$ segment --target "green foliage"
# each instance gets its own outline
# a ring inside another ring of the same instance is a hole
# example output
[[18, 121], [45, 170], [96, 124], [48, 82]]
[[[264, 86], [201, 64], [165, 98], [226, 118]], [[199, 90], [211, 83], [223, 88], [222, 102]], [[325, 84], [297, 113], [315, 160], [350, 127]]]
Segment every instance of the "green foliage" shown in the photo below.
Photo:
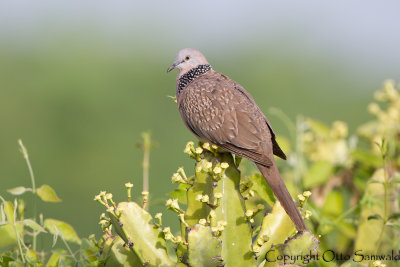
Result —
[[200, 267], [205, 266], [214, 267], [223, 266], [222, 262], [221, 251], [221, 242], [218, 238], [214, 236], [210, 227], [197, 224], [191, 230], [188, 235], [188, 261], [191, 266], [196, 267]]
[[[389, 80], [381, 90], [375, 93], [376, 102], [369, 105], [368, 110], [377, 118], [358, 127], [356, 135], [349, 136], [345, 122], [335, 121], [330, 126], [312, 119], [299, 117], [295, 123], [285, 120], [295, 137], [290, 141], [282, 136], [277, 138], [284, 141], [288, 158], [287, 164], [278, 161], [281, 173], [293, 196], [298, 194], [297, 198], [309, 231], [297, 234], [293, 223], [275, 198], [261, 175], [249, 173], [244, 164], [239, 166], [241, 159], [220, 151], [216, 146], [206, 143], [196, 146], [190, 141], [184, 150], [195, 162], [194, 176], [187, 176], [182, 166], [172, 177], [172, 182], [179, 185], [170, 195], [165, 207], [177, 216], [178, 227], [163, 226], [161, 212], [153, 216], [146, 210], [149, 194], [144, 188], [141, 205], [132, 201], [131, 193], [132, 183], [125, 184], [128, 202], [114, 203], [112, 193], [101, 192], [95, 199], [107, 209], [100, 217], [100, 223], [104, 234], [98, 241], [92, 236], [87, 239], [78, 236], [72, 226], [65, 222], [40, 216], [35, 211], [31, 217], [26, 217], [25, 210], [36, 206], [35, 201], [57, 202], [62, 201], [50, 186], [44, 184], [36, 189], [34, 176], [26, 148], [19, 142], [21, 151], [26, 161], [32, 183], [31, 187], [18, 186], [7, 191], [17, 199], [11, 201], [1, 197], [0, 222], [0, 266], [219, 266], [278, 266], [283, 264], [301, 266], [396, 266], [397, 262], [389, 259], [376, 260], [373, 255], [388, 255], [400, 249], [400, 197], [398, 193], [400, 188], [400, 93]], [[349, 259], [334, 258], [330, 263], [321, 257], [327, 251], [332, 251], [338, 255], [350, 255]], [[38, 246], [38, 239], [47, 236], [53, 236], [53, 248]], [[144, 162], [144, 180], [148, 179], [148, 157]], [[35, 199], [27, 205], [23, 198], [31, 193]], [[354, 255], [356, 251], [362, 252], [364, 258]], [[284, 116], [281, 112], [275, 111], [275, 115]], [[174, 227], [180, 230], [173, 233]], [[312, 233], [319, 234], [316, 239]]]
[[[166, 207], [177, 215], [180, 225], [180, 233], [174, 235], [169, 227], [163, 227], [161, 219], [162, 213], [156, 214], [157, 223], [153, 220], [152, 216], [141, 206], [134, 202], [122, 202], [118, 204], [113, 201], [111, 193], [102, 192], [94, 198], [107, 209], [108, 215], [103, 214], [100, 221], [107, 246], [114, 239], [124, 241], [124, 245], [119, 241], [114, 244], [118, 249], [107, 249], [111, 252], [108, 260], [117, 266], [264, 266], [265, 262], [265, 254], [274, 246], [280, 246], [282, 253], [299, 251], [299, 243], [304, 251], [312, 251], [316, 254], [319, 241], [309, 232], [299, 233], [295, 236], [296, 231], [292, 222], [278, 202], [274, 206], [273, 212], [265, 216], [264, 211], [265, 206], [258, 202], [262, 199], [266, 202], [272, 203], [270, 193], [265, 190], [259, 176], [251, 176], [244, 180], [244, 184], [240, 184], [241, 175], [238, 166], [239, 162], [234, 160], [231, 154], [219, 151], [216, 146], [205, 143], [195, 147], [193, 142], [189, 142], [184, 150], [195, 162], [195, 176], [186, 177], [186, 173], [181, 167], [172, 177], [172, 183], [179, 183], [178, 187], [171, 195], [180, 197], [182, 204], [177, 199], [169, 199], [166, 203]], [[304, 205], [310, 193], [306, 191], [300, 200], [300, 206]], [[127, 257], [131, 257], [130, 265], [125, 261]], [[181, 207], [185, 202], [187, 208]], [[257, 197], [258, 201], [252, 202]]]
[[[21, 186], [7, 190], [12, 195], [20, 197], [11, 202], [6, 200], [0, 196], [1, 203], [0, 222], [0, 266], [44, 266], [48, 267], [71, 266], [78, 262], [85, 266], [98, 266], [100, 263], [100, 247], [93, 236], [88, 239], [80, 239], [72, 226], [67, 223], [60, 220], [45, 218], [42, 214], [39, 221], [35, 212], [31, 218], [26, 218], [24, 195], [30, 193], [34, 195], [33, 206], [36, 206], [36, 200], [39, 199], [45, 202], [61, 202], [54, 189], [47, 185], [43, 185], [38, 188], [35, 187], [35, 179], [29, 159], [28, 153], [21, 140], [19, 140], [20, 149], [27, 163], [28, 169], [31, 177], [32, 187], [28, 188]], [[45, 240], [52, 236], [53, 240], [53, 245], [38, 246], [38, 238]], [[66, 250], [56, 248], [57, 244], [64, 246]], [[75, 252], [71, 251], [74, 246], [78, 248]]]

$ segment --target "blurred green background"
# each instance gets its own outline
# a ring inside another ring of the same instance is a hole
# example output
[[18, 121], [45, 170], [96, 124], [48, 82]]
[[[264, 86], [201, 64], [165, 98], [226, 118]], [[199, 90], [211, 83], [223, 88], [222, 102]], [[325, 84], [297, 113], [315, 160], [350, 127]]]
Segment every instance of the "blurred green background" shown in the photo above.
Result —
[[158, 146], [151, 153], [150, 185], [151, 213], [163, 211], [166, 193], [174, 189], [169, 179], [179, 166], [185, 166], [189, 174], [192, 163], [182, 151], [187, 140], [195, 140], [182, 123], [175, 103], [166, 96], [175, 94], [175, 73], [167, 75], [166, 70], [172, 62], [177, 51], [185, 47], [195, 47], [202, 51], [216, 70], [222, 72], [241, 84], [251, 93], [270, 120], [276, 132], [282, 135], [289, 135], [278, 118], [268, 114], [268, 107], [277, 107], [294, 119], [298, 113], [329, 123], [341, 119], [350, 125], [350, 130], [370, 118], [366, 111], [366, 106], [372, 98], [372, 92], [380, 88], [384, 79], [391, 78], [400, 81], [400, 38], [397, 19], [400, 6], [398, 1], [338, 1], [327, 3], [316, 1], [300, 2], [291, 0], [284, 3], [276, 1], [247, 3], [235, 3], [231, 1], [203, 1], [199, 2], [177, 1], [120, 2], [94, 1], [81, 2], [67, 1], [1, 1], [0, 6], [0, 195], [10, 197], [5, 189], [21, 185], [30, 186], [28, 171], [23, 158], [18, 150], [17, 139], [21, 138], [28, 149], [38, 185], [50, 184], [64, 201], [57, 204], [41, 204], [46, 216], [60, 219], [71, 223], [82, 237], [101, 230], [97, 224], [102, 208], [92, 198], [101, 190], [112, 191], [117, 201], [125, 198], [124, 183], [130, 181], [135, 185], [134, 196], [140, 197], [142, 171], [141, 167], [142, 153], [135, 145], [142, 131], [150, 130]]

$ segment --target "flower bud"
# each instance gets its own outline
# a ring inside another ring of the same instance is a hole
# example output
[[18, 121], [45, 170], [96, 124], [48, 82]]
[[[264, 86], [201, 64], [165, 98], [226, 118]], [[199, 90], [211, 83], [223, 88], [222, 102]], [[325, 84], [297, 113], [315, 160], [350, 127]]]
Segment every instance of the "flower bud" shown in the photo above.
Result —
[[222, 168], [218, 166], [216, 166], [213, 170], [214, 174], [220, 174], [222, 172]]
[[217, 199], [219, 199], [223, 197], [223, 194], [219, 192], [218, 192], [214, 194], [214, 197]]
[[297, 196], [300, 201], [303, 202], [305, 201], [305, 197], [301, 194], [300, 194]]
[[207, 195], [203, 195], [201, 201], [201, 202], [205, 203], [209, 203], [209, 196]]
[[216, 217], [216, 213], [215, 210], [211, 210], [209, 214], [209, 215], [211, 218], [215, 218]]
[[133, 184], [129, 182], [125, 184], [125, 187], [128, 188], [132, 188], [133, 186]]
[[247, 217], [251, 217], [253, 215], [253, 211], [251, 210], [247, 210], [245, 214]]
[[222, 169], [227, 169], [229, 166], [230, 165], [226, 162], [222, 162], [220, 166], [221, 166]]
[[210, 144], [207, 142], [203, 144], [203, 148], [210, 151], [211, 149]]
[[212, 168], [212, 162], [206, 162], [204, 165], [205, 169], [206, 169], [208, 170]]

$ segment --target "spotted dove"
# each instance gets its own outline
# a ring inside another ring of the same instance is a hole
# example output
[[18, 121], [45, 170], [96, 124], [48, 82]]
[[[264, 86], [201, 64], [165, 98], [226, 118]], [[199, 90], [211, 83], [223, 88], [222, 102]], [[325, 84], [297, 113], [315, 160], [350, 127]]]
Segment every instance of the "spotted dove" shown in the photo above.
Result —
[[284, 183], [280, 176], [273, 154], [285, 160], [286, 156], [276, 141], [274, 132], [271, 127], [269, 122], [248, 92], [242, 86], [220, 73], [214, 71], [200, 51], [189, 47], [178, 52], [173, 64], [168, 68], [168, 72], [175, 68], [179, 69], [176, 86], [176, 97], [181, 116], [186, 126], [200, 141], [209, 142], [218, 146], [222, 149], [253, 161], [266, 180], [277, 198], [299, 231], [307, 230], [303, 219]]

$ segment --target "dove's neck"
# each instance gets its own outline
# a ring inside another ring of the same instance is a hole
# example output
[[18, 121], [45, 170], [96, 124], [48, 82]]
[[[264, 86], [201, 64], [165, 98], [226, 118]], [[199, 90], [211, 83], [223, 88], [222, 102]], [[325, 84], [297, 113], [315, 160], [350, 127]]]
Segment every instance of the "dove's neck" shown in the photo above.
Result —
[[210, 65], [208, 64], [204, 64], [202, 65], [198, 65], [197, 67], [193, 68], [186, 72], [181, 75], [182, 69], [180, 72], [177, 78], [177, 89], [176, 94], [178, 98], [180, 93], [190, 82], [191, 82], [198, 77], [212, 69]]

